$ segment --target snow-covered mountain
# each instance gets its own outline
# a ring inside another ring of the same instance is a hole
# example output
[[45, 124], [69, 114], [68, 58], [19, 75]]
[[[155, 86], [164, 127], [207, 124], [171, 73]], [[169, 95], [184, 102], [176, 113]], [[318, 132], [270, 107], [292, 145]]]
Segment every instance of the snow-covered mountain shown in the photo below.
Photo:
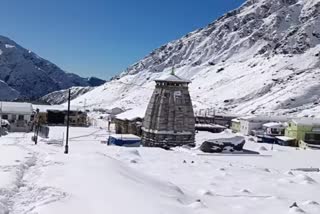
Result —
[[173, 65], [176, 69], [176, 75], [191, 79], [190, 90], [195, 109], [213, 108], [217, 111], [240, 114], [253, 113], [298, 113], [319, 116], [320, 108], [320, 0], [247, 0], [241, 7], [226, 14], [204, 28], [192, 32], [180, 39], [171, 42], [153, 51], [147, 56], [129, 68], [111, 81], [85, 94], [74, 100], [75, 105], [82, 104], [85, 99], [90, 106], [107, 108], [116, 107], [145, 109], [154, 88], [154, 79], [168, 75]]
[[101, 80], [96, 78], [83, 78], [75, 74], [67, 73], [54, 64], [38, 56], [34, 53], [28, 50], [27, 50], [8, 38], [0, 36], [0, 91], [0, 95], [7, 95], [0, 97], [1, 100], [5, 99], [10, 100], [18, 98], [38, 98], [51, 92], [72, 87], [73, 86], [97, 86], [105, 83]]
[[[52, 105], [60, 104], [64, 103], [68, 101], [69, 90], [67, 89], [63, 89], [65, 90], [61, 90], [50, 93], [40, 98], [39, 100]], [[80, 96], [94, 89], [94, 87], [71, 87], [71, 100], [75, 99], [75, 98]]]

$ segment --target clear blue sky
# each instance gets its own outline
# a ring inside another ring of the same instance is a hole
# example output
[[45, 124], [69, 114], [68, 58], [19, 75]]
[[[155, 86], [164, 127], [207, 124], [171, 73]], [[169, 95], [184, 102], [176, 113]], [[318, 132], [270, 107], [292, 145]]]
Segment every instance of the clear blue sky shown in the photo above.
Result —
[[245, 0], [2, 0], [0, 15], [0, 34], [9, 37], [24, 47], [51, 61], [67, 71], [76, 73], [82, 76], [96, 76], [106, 79], [122, 71], [131, 64], [142, 58], [156, 48], [172, 40], [177, 39], [191, 31], [205, 26], [226, 12], [241, 5]]

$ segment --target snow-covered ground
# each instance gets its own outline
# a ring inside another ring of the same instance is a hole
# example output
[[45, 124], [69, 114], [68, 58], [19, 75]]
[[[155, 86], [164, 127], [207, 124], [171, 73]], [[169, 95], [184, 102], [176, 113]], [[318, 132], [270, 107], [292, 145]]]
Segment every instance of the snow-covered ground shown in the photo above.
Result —
[[[125, 148], [109, 146], [101, 143], [109, 135], [105, 130], [97, 128], [70, 128], [70, 154], [63, 154], [64, 148], [59, 144], [65, 131], [65, 127], [51, 127], [50, 139], [41, 141], [35, 146], [31, 140], [32, 134], [12, 133], [0, 139], [0, 213], [39, 213], [43, 214], [52, 213], [75, 213], [79, 214], [95, 213], [112, 213], [117, 214], [138, 213], [142, 214], [159, 213], [185, 214], [192, 213], [248, 214], [281, 213], [299, 213], [302, 209], [305, 213], [320, 214], [320, 173], [294, 171], [290, 169], [305, 167], [320, 167], [320, 151], [306, 150], [297, 150], [293, 148], [275, 146], [273, 152], [270, 145], [248, 142], [245, 148], [259, 151], [262, 155], [203, 155], [197, 150], [190, 150], [183, 148], [167, 151], [156, 148]], [[215, 135], [201, 132], [196, 135], [198, 143]], [[300, 208], [289, 208], [295, 201]]]

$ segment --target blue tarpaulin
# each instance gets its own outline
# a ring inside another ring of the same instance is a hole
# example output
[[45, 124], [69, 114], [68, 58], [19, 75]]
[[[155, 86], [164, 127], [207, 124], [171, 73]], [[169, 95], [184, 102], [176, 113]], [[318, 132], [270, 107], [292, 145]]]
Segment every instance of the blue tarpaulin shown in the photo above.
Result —
[[126, 146], [127, 147], [139, 147], [141, 144], [141, 138], [135, 135], [129, 134], [116, 134], [114, 135], [110, 135], [108, 141], [108, 145]]

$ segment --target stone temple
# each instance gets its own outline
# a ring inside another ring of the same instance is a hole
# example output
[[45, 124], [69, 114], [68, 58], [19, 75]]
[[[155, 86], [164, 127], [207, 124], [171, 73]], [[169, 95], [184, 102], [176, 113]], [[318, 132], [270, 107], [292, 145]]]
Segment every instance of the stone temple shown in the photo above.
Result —
[[188, 89], [189, 80], [184, 79], [177, 76], [172, 72], [168, 78], [155, 80], [156, 86], [146, 111], [142, 129], [143, 131], [142, 142], [143, 146], [168, 148], [172, 147], [185, 145], [194, 146], [195, 136], [195, 121], [192, 103]]

